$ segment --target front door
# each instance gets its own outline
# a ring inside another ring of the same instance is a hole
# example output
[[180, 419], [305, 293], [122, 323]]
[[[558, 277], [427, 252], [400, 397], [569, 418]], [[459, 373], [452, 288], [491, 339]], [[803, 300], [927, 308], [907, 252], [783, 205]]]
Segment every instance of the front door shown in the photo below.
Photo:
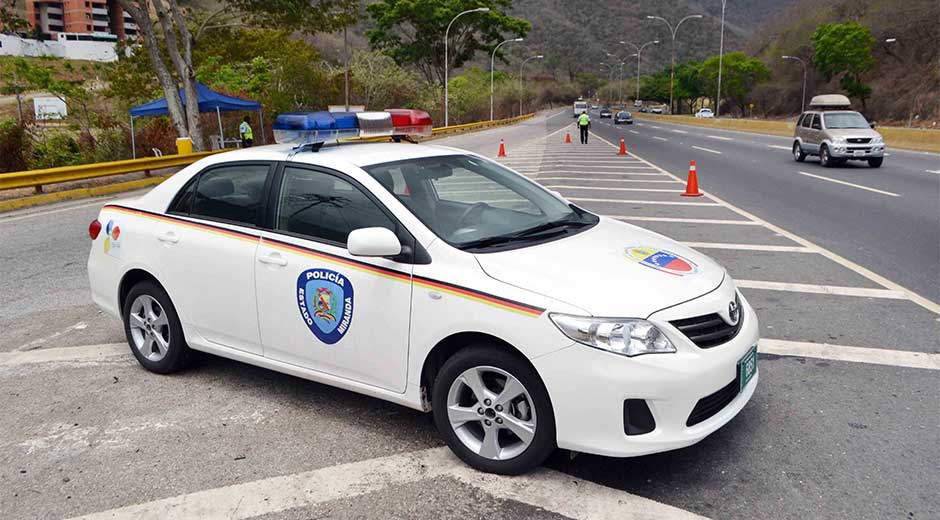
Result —
[[154, 228], [154, 240], [161, 244], [157, 249], [160, 282], [165, 286], [186, 328], [212, 343], [256, 354], [261, 354], [254, 284], [250, 282], [254, 273], [255, 257], [261, 234], [258, 226], [263, 215], [265, 184], [271, 168], [271, 163], [231, 163], [211, 167], [197, 176], [181, 192], [168, 210], [171, 218], [161, 219]]
[[257, 254], [255, 270], [262, 341], [266, 357], [397, 392], [404, 392], [407, 378], [408, 341], [411, 306], [411, 265], [384, 258], [354, 258], [345, 248], [349, 231], [369, 227], [385, 227], [400, 233], [399, 224], [354, 181], [338, 173], [287, 165], [276, 181], [276, 207], [272, 231], [264, 232]]

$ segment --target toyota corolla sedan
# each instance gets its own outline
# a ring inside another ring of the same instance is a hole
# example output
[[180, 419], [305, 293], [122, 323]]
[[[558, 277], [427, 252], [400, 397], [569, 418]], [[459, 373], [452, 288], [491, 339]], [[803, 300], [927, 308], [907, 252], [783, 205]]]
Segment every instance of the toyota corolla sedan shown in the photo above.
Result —
[[494, 161], [459, 149], [403, 143], [323, 143], [324, 136], [425, 133], [431, 119], [417, 110], [380, 113], [291, 115], [274, 127], [282, 144], [216, 154], [194, 163], [141, 197], [107, 204], [88, 228], [92, 243], [88, 266], [93, 301], [123, 322], [131, 352], [145, 369], [165, 375], [185, 368], [194, 350], [217, 355], [431, 412], [444, 442], [467, 464], [484, 471], [518, 475], [540, 465], [555, 448], [626, 458], [694, 445], [736, 416], [754, 394], [757, 383], [758, 318], [724, 268], [705, 256], [657, 233], [591, 213]]

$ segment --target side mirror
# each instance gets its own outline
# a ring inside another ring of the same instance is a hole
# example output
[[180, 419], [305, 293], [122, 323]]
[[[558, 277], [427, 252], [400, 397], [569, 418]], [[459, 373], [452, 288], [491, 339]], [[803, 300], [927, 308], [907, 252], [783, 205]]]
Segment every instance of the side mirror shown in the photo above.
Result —
[[351, 255], [355, 256], [370, 257], [390, 257], [399, 255], [402, 251], [401, 243], [395, 233], [386, 228], [378, 227], [356, 229], [349, 233], [347, 241], [347, 249]]
[[870, 122], [870, 128], [874, 129], [875, 127], [876, 129], [877, 123], [875, 121], [871, 121], [873, 122]]

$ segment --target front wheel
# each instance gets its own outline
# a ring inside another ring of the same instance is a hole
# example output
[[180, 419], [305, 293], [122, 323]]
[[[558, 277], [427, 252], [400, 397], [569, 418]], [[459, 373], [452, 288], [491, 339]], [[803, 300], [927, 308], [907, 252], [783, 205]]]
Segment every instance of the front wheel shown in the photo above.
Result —
[[834, 161], [831, 157], [829, 153], [827, 145], [822, 145], [820, 149], [820, 162], [821, 166], [826, 167], [830, 167], [834, 165]]
[[547, 391], [535, 370], [523, 360], [499, 347], [487, 345], [475, 345], [461, 350], [445, 362], [434, 382], [432, 393], [434, 420], [441, 435], [452, 451], [467, 464], [481, 471], [509, 475], [522, 474], [542, 464], [555, 448], [555, 429], [553, 411]]
[[165, 290], [154, 282], [146, 281], [137, 284], [130, 290], [124, 302], [123, 311], [125, 333], [133, 354], [141, 365], [148, 370], [156, 373], [167, 374], [183, 369], [190, 362], [191, 352], [185, 341], [181, 324], [175, 308]]
[[799, 142], [794, 142], [792, 151], [793, 151], [794, 160], [797, 162], [803, 162], [808, 154], [804, 153]]
[[884, 159], [883, 157], [879, 157], [875, 158], [872, 158], [868, 159], [868, 163], [870, 167], [874, 168], [878, 168], [882, 166]]

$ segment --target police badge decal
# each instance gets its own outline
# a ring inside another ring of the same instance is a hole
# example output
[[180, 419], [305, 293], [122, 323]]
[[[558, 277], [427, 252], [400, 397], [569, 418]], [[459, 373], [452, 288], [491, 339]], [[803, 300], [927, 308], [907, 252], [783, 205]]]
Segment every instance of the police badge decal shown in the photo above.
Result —
[[351, 324], [354, 310], [354, 291], [351, 281], [340, 273], [325, 269], [308, 269], [300, 274], [297, 281], [297, 302], [303, 320], [312, 333], [323, 343], [334, 344], [341, 340], [348, 331]]

